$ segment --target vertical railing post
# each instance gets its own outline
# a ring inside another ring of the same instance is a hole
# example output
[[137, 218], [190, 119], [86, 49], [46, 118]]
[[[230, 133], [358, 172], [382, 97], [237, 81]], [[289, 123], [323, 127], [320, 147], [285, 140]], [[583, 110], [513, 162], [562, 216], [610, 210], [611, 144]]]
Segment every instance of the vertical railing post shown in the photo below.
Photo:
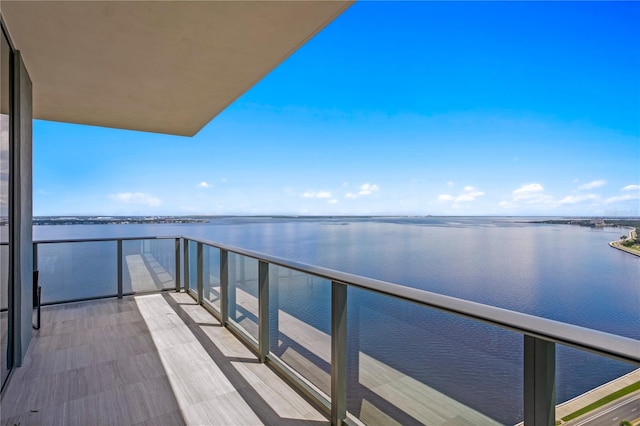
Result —
[[198, 304], [202, 304], [203, 296], [203, 245], [200, 241], [197, 244], [197, 300]]
[[220, 305], [221, 325], [225, 327], [228, 321], [228, 256], [228, 251], [220, 248]]
[[34, 272], [38, 270], [38, 243], [33, 243], [33, 270]]
[[175, 266], [174, 270], [175, 288], [175, 292], [180, 292], [181, 284], [181, 270], [180, 265], [181, 267], [180, 258], [180, 238], [175, 238], [175, 247], [174, 258]]
[[184, 285], [185, 293], [189, 293], [189, 284], [190, 280], [189, 273], [189, 239], [183, 239], [183, 255], [184, 277]]
[[117, 241], [117, 295], [118, 299], [122, 299], [123, 295], [123, 250], [122, 248], [123, 242], [120, 238]]
[[555, 426], [555, 343], [525, 335], [524, 340], [524, 425], [529, 426]]
[[32, 306], [36, 309], [36, 324], [32, 325], [34, 329], [39, 330], [41, 326], [41, 288], [39, 284], [38, 259], [38, 250], [37, 243], [32, 243], [33, 269], [33, 302]]
[[33, 270], [36, 271], [38, 270], [38, 247], [37, 243], [33, 243]]
[[260, 362], [265, 362], [267, 356], [269, 352], [269, 264], [263, 261], [259, 261], [258, 282], [258, 296], [259, 310], [258, 321], [258, 338], [259, 343], [258, 352]]
[[346, 395], [347, 339], [347, 289], [346, 285], [333, 281], [332, 282], [331, 329], [331, 425], [341, 425], [346, 418]]

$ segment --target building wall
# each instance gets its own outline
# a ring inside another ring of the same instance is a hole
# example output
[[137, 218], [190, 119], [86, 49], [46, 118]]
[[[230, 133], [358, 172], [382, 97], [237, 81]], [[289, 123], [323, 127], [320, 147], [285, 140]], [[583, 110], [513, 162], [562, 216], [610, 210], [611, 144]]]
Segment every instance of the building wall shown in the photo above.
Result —
[[32, 84], [19, 52], [14, 53], [14, 94], [18, 99], [14, 98], [15, 124], [14, 141], [17, 145], [14, 150], [17, 156], [14, 166], [15, 170], [13, 187], [14, 193], [14, 205], [16, 209], [14, 218], [15, 230], [14, 249], [16, 277], [15, 285], [17, 298], [16, 302], [19, 330], [16, 336], [19, 340], [16, 344], [15, 365], [20, 366], [28, 348], [32, 335], [33, 299], [33, 260], [32, 213]]

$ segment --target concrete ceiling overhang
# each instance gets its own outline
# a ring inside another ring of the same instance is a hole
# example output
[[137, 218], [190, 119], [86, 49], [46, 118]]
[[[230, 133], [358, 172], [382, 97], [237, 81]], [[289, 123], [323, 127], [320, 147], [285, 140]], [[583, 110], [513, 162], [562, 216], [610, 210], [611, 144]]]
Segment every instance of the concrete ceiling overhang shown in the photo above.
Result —
[[19, 1], [1, 0], [0, 10], [16, 49], [20, 50], [34, 86], [33, 104], [34, 118], [55, 121], [190, 136], [194, 135], [213, 118], [350, 6], [353, 1]]

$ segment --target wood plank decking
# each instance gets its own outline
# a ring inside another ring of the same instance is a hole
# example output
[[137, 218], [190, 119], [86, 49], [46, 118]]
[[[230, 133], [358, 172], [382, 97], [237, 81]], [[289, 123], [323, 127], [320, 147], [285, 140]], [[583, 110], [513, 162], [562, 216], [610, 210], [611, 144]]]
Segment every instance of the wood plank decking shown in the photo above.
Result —
[[183, 293], [164, 293], [124, 298], [66, 304], [43, 308], [42, 329], [36, 332], [22, 367], [16, 369], [1, 402], [0, 420], [2, 425], [27, 425], [56, 424], [61, 425], [136, 424], [145, 425], [214, 424], [237, 425], [312, 425], [328, 424], [327, 419], [264, 364], [258, 363], [255, 355], [190, 297]]

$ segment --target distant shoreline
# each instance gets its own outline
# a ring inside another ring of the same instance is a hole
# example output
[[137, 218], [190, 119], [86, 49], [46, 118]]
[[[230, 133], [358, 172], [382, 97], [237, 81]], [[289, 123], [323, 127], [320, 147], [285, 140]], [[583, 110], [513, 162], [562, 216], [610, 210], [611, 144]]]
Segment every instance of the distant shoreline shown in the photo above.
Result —
[[[640, 251], [629, 247], [627, 247], [622, 244], [623, 240], [622, 239], [614, 241], [608, 243], [610, 247], [620, 250], [633, 255], [640, 257]], [[629, 232], [629, 237], [627, 238], [633, 240], [637, 239], [637, 228], [633, 227]]]
[[596, 228], [613, 227], [640, 228], [640, 218], [624, 218], [620, 219], [608, 218], [604, 218], [580, 219], [575, 218], [571, 219], [557, 219], [534, 221], [530, 221], [526, 223], [551, 224], [565, 224]]
[[[295, 215], [203, 215], [181, 216], [173, 215], [159, 216], [155, 215], [125, 216], [96, 216], [69, 215], [67, 216], [37, 216], [33, 218], [33, 225], [102, 225], [115, 224], [119, 225], [126, 224], [169, 224], [208, 223], [218, 220], [236, 218], [276, 219], [299, 219], [303, 220], [324, 219], [338, 219], [342, 220], [351, 219], [361, 220], [366, 219], [387, 219], [391, 218], [414, 219], [463, 218], [484, 218], [509, 219], [517, 223], [544, 224], [568, 224], [595, 228], [610, 227], [623, 227], [640, 228], [640, 218], [635, 217], [613, 218], [594, 218], [576, 217], [572, 218], [542, 217], [537, 218], [530, 216], [448, 216], [426, 215], [319, 215], [315, 216]], [[0, 217], [0, 226], [7, 226], [7, 217]]]
[[38, 226], [44, 225], [48, 226], [57, 225], [111, 225], [134, 224], [174, 224], [197, 223], [209, 223], [207, 219], [187, 217], [176, 217], [172, 216], [164, 217], [157, 217], [152, 217], [42, 217], [33, 219], [33, 225]]
[[[614, 227], [621, 227], [630, 229], [628, 240], [635, 240], [637, 237], [637, 229], [640, 228], [640, 219], [552, 219], [554, 220], [532, 221], [528, 223], [561, 224], [565, 224], [582, 226], [595, 228]], [[640, 251], [622, 245], [623, 239], [618, 240], [609, 242], [609, 246], [618, 250], [640, 257]]]

